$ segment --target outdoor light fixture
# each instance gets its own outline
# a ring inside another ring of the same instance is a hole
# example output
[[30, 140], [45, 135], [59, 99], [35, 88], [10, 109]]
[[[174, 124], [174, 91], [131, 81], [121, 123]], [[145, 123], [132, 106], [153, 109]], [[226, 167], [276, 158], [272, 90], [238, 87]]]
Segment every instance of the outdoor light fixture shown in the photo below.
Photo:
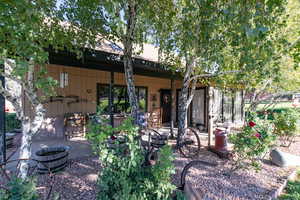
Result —
[[68, 86], [68, 73], [66, 72], [61, 72], [60, 75], [60, 87], [62, 88], [66, 88], [64, 87]]
[[156, 104], [157, 98], [156, 94], [153, 94], [151, 95], [152, 107], [155, 107], [156, 106], [155, 102]]

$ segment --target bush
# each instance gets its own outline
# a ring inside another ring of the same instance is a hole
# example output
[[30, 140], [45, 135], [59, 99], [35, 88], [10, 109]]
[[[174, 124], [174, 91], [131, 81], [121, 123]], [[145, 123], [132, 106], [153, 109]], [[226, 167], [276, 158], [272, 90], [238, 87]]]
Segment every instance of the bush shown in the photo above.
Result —
[[21, 123], [17, 118], [15, 113], [7, 113], [5, 114], [6, 128], [6, 132], [9, 132], [14, 130], [15, 129], [20, 129], [21, 127]]
[[272, 109], [268, 109], [265, 111], [257, 111], [257, 116], [261, 119], [265, 119], [266, 116], [264, 115], [267, 115], [267, 119], [270, 120], [274, 120], [274, 116], [277, 114], [284, 112], [286, 112], [290, 110], [294, 110], [298, 112], [300, 112], [300, 108], [276, 108]]
[[9, 190], [0, 189], [0, 200], [37, 200], [38, 198], [35, 181], [34, 179], [29, 179], [25, 181], [24, 181], [19, 178], [15, 177], [14, 176], [8, 184], [7, 185], [7, 189]]
[[282, 112], [274, 114], [274, 118], [273, 122], [275, 126], [274, 132], [280, 139], [281, 145], [286, 146], [290, 146], [290, 145], [297, 133], [297, 120], [298, 122], [300, 116], [298, 111], [294, 109], [288, 109]]
[[298, 172], [298, 176], [297, 176], [296, 180], [290, 181], [288, 181], [287, 187], [285, 189], [284, 194], [279, 197], [279, 200], [300, 200], [300, 172]]
[[101, 163], [103, 166], [98, 178], [98, 184], [99, 188], [98, 199], [105, 200], [111, 199], [118, 200], [162, 200], [171, 199], [171, 195], [176, 187], [171, 182], [171, 174], [175, 173], [172, 161], [172, 152], [170, 147], [166, 146], [160, 149], [158, 155], [158, 159], [155, 165], [144, 166], [145, 160], [145, 153], [139, 144], [138, 129], [137, 127], [133, 126], [131, 120], [129, 119], [124, 121], [122, 125], [117, 128], [113, 128], [107, 125], [96, 124], [90, 125], [87, 137], [92, 143], [93, 149], [99, 156]]
[[232, 171], [243, 168], [247, 169], [252, 167], [259, 171], [260, 167], [260, 159], [274, 144], [276, 137], [273, 133], [273, 125], [270, 121], [266, 120], [262, 120], [258, 118], [254, 113], [248, 118], [247, 125], [243, 127], [242, 131], [236, 134], [232, 134], [229, 136], [229, 140], [234, 146], [233, 150], [235, 155], [234, 160]]

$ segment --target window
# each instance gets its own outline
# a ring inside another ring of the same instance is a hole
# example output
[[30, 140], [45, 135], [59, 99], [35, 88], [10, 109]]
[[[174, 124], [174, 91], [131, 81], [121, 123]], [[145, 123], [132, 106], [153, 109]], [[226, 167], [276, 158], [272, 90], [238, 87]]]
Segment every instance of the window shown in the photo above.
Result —
[[68, 73], [66, 72], [61, 72], [60, 75], [60, 87], [63, 88], [67, 87], [68, 85]]
[[[129, 113], [131, 109], [130, 106], [129, 99], [127, 91], [127, 86], [117, 85], [116, 84], [113, 88], [113, 113]], [[98, 84], [97, 91], [97, 105], [99, 105], [102, 110], [107, 113], [109, 112], [109, 85], [107, 84]], [[147, 111], [147, 89], [146, 87], [142, 87], [136, 86], [136, 94], [138, 99], [139, 105], [140, 110]]]
[[233, 116], [233, 98], [232, 93], [228, 92], [224, 94], [223, 99], [223, 121], [226, 122], [232, 122]]
[[108, 113], [109, 111], [109, 85], [105, 85], [99, 84], [97, 86], [97, 104], [104, 113]]
[[202, 89], [196, 89], [194, 95], [192, 103], [192, 123], [194, 123], [198, 125], [202, 125], [205, 126], [205, 122], [206, 122], [205, 118], [206, 112], [206, 101], [205, 103], [206, 93], [205, 88], [200, 88]]
[[137, 93], [139, 102], [139, 106], [140, 110], [142, 110], [146, 112], [147, 112], [147, 88], [143, 87], [137, 87], [136, 90], [138, 90]]
[[242, 91], [230, 92], [224, 92], [216, 88], [215, 93], [213, 108], [213, 112], [217, 115], [217, 122], [242, 122], [243, 120], [243, 96], [242, 98], [243, 93]]
[[243, 93], [241, 91], [237, 91], [235, 95], [235, 99], [234, 100], [235, 104], [234, 105], [234, 121], [237, 122], [242, 122], [243, 120], [243, 105], [242, 107], [243, 101], [242, 103], [243, 99]]
[[222, 122], [223, 120], [223, 100], [222, 91], [218, 89], [215, 89], [214, 92], [214, 101], [211, 109], [212, 109], [213, 114], [215, 115], [217, 123], [218, 122]]

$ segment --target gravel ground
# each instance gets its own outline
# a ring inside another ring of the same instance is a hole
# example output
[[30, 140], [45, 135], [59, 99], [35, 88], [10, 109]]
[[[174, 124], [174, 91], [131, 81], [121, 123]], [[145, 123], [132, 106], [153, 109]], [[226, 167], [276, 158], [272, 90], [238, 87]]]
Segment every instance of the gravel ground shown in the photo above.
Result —
[[96, 183], [98, 171], [100, 167], [99, 161], [95, 156], [91, 158], [83, 158], [70, 161], [69, 166], [62, 172], [58, 173], [51, 179], [49, 175], [40, 175], [38, 178], [38, 191], [41, 197], [40, 199], [45, 199], [49, 191], [49, 186], [53, 184], [53, 187], [51, 195], [59, 194], [61, 200], [92, 200], [96, 199], [96, 194], [97, 192], [96, 187]]
[[[273, 165], [267, 160], [263, 162], [262, 169], [259, 173], [252, 170], [248, 171], [242, 170], [234, 173], [229, 176], [224, 174], [230, 169], [230, 163], [226, 160], [219, 159], [216, 155], [203, 149], [202, 150], [198, 159], [201, 160], [213, 163], [218, 163], [218, 167], [212, 167], [196, 166], [191, 168], [187, 176], [187, 182], [199, 196], [199, 199], [212, 200], [250, 200], [257, 199], [261, 200], [269, 198], [272, 191], [277, 189], [287, 176], [292, 172], [293, 168], [280, 168]], [[97, 172], [100, 166], [97, 157], [93, 157], [91, 158], [83, 158], [71, 161], [70, 165], [66, 168], [64, 172], [58, 173], [55, 177], [53, 190], [52, 194], [59, 193], [62, 200], [86, 200], [94, 200], [97, 192], [96, 187]], [[179, 185], [181, 172], [183, 168], [191, 159], [182, 158], [179, 154], [176, 153], [175, 165], [176, 169], [176, 174], [173, 176], [173, 180], [176, 185]], [[40, 199], [45, 199], [46, 194], [48, 193], [51, 180], [48, 175], [40, 175], [38, 179], [38, 190], [42, 198]], [[289, 150], [292, 152], [300, 156], [300, 138], [297, 138], [297, 142], [293, 143]], [[284, 152], [288, 150], [283, 147]]]
[[[213, 200], [251, 200], [256, 199], [258, 200], [269, 199], [272, 192], [276, 190], [293, 170], [295, 168], [281, 168], [274, 165], [267, 160], [264, 160], [262, 166], [262, 170], [258, 172], [251, 170], [242, 170], [232, 173], [229, 177], [228, 173], [230, 168], [230, 161], [220, 159], [214, 154], [203, 149], [198, 159], [209, 162], [218, 164], [218, 167], [205, 167], [200, 165], [190, 168], [186, 178], [186, 183], [193, 188], [193, 192], [197, 193], [198, 199]], [[175, 160], [176, 174], [174, 180], [178, 185], [180, 181], [180, 175], [183, 168], [191, 159], [180, 158], [177, 154], [177, 159]], [[281, 150], [295, 154], [300, 156], [300, 138], [298, 137], [296, 142], [291, 145], [290, 149], [285, 148], [281, 148]]]

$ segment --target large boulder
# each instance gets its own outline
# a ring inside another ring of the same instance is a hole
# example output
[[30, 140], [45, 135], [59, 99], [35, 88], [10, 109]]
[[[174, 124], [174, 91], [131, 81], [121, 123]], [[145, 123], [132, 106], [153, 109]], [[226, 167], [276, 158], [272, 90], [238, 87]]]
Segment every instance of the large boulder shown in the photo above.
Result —
[[273, 163], [278, 166], [283, 167], [296, 166], [300, 166], [300, 157], [289, 153], [283, 152], [277, 149], [273, 149], [270, 153], [271, 160], [272, 162]]

